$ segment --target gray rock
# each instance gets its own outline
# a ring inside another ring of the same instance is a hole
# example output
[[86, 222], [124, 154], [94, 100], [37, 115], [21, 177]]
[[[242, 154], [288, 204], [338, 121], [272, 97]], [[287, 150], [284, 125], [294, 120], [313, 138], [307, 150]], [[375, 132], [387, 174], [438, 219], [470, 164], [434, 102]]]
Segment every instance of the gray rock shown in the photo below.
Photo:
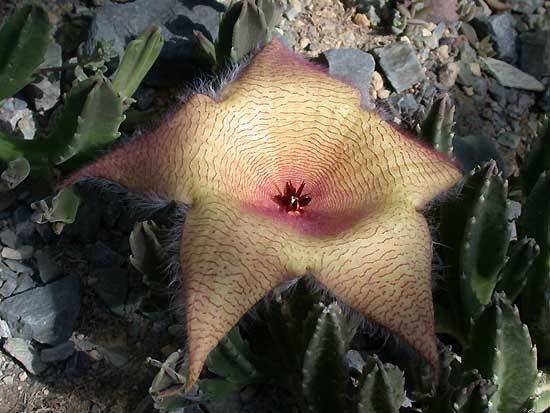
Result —
[[25, 139], [33, 139], [36, 129], [34, 122], [32, 111], [27, 107], [27, 103], [20, 99], [11, 97], [3, 100], [0, 105], [0, 130], [1, 130], [11, 135], [17, 135]]
[[15, 232], [10, 229], [6, 229], [0, 232], [0, 240], [2, 244], [11, 248], [15, 248], [17, 243], [17, 237], [15, 233]]
[[12, 337], [11, 332], [8, 325], [4, 320], [0, 319], [0, 338], [10, 338]]
[[369, 90], [372, 76], [375, 66], [374, 58], [369, 54], [358, 49], [350, 48], [341, 48], [339, 49], [331, 49], [323, 53], [329, 65], [329, 74], [335, 77], [350, 83], [358, 89], [362, 95], [362, 103], [365, 107], [369, 105]]
[[425, 79], [425, 74], [418, 60], [414, 49], [408, 44], [403, 42], [399, 42], [381, 48], [375, 49], [375, 54], [378, 56], [380, 65], [386, 76], [394, 89], [399, 93], [416, 84]]
[[536, 91], [544, 91], [544, 85], [536, 79], [530, 75], [505, 62], [491, 58], [481, 58], [483, 63], [483, 67], [492, 75], [497, 79], [502, 86], [520, 89]]
[[51, 363], [61, 361], [66, 359], [70, 357], [74, 353], [75, 349], [74, 342], [70, 341], [66, 342], [58, 345], [51, 348], [43, 349], [40, 353], [40, 357], [42, 362], [47, 363]]
[[19, 274], [25, 273], [29, 274], [33, 274], [34, 270], [30, 267], [27, 266], [23, 264], [19, 261], [10, 259], [6, 259], [2, 261], [13, 271]]
[[25, 260], [31, 258], [34, 252], [34, 248], [29, 245], [25, 245], [19, 247], [15, 249], [7, 247], [3, 247], [1, 254], [2, 258], [14, 260]]
[[356, 350], [350, 349], [346, 354], [346, 360], [349, 367], [353, 368], [359, 372], [363, 372], [363, 367], [367, 364], [363, 358], [360, 353]]
[[502, 13], [489, 16], [481, 16], [471, 21], [477, 32], [480, 39], [489, 35], [494, 45], [497, 57], [502, 60], [514, 64], [517, 60], [517, 33], [515, 29], [515, 20], [510, 13]]
[[[35, 109], [42, 112], [46, 111], [54, 107], [58, 101], [61, 95], [60, 80], [60, 76], [61, 72], [57, 71], [50, 71], [49, 73], [43, 74], [39, 74], [33, 82], [25, 87], [25, 94], [33, 100]], [[38, 69], [44, 69], [62, 66], [62, 49], [60, 45], [53, 40], [49, 45], [43, 62]]]
[[21, 363], [28, 372], [34, 375], [39, 375], [46, 369], [46, 365], [40, 360], [38, 353], [31, 343], [24, 339], [20, 338], [8, 338], [2, 348], [10, 355]]
[[533, 14], [538, 8], [543, 6], [545, 0], [509, 0], [505, 3], [509, 3], [513, 11], [520, 13], [527, 14]]
[[10, 279], [6, 279], [0, 288], [0, 296], [4, 297], [8, 297], [12, 295], [17, 288], [17, 281], [18, 280], [9, 278]]
[[42, 250], [38, 250], [35, 255], [35, 256], [40, 277], [43, 283], [48, 283], [62, 274], [57, 264], [53, 258], [49, 254]]
[[18, 278], [17, 283], [17, 287], [13, 294], [18, 294], [28, 290], [35, 287], [35, 284], [32, 278], [27, 274], [21, 274]]
[[192, 30], [199, 30], [208, 37], [214, 40], [217, 36], [220, 16], [225, 7], [215, 2], [196, 2], [189, 0], [137, 0], [122, 4], [110, 3], [96, 9], [95, 17], [91, 23], [89, 35], [86, 45], [89, 50], [93, 49], [97, 41], [104, 40], [112, 43], [114, 51], [121, 57], [128, 42], [139, 35], [148, 27], [152, 25], [160, 26], [165, 42], [163, 49], [160, 56], [160, 60], [176, 60], [191, 65], [196, 59], [195, 48], [197, 44]]
[[66, 341], [76, 326], [80, 308], [80, 281], [79, 277], [71, 275], [42, 287], [38, 287], [6, 299], [0, 303], [0, 315], [8, 324], [13, 335], [17, 337], [32, 338], [41, 343], [55, 345]]
[[509, 148], [513, 149], [517, 149], [519, 145], [521, 138], [519, 135], [511, 133], [501, 133], [497, 138], [498, 143]]
[[550, 76], [550, 30], [542, 31], [523, 33], [520, 37], [520, 59], [519, 63], [522, 70], [538, 78]]
[[17, 274], [7, 266], [4, 262], [0, 261], [0, 280], [14, 279], [14, 281], [17, 277]]

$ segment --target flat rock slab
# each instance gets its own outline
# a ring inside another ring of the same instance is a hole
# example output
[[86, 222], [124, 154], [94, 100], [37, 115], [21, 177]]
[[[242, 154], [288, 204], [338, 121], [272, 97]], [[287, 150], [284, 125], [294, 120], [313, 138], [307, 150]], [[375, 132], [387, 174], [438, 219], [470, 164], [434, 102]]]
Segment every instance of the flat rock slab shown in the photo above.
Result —
[[0, 302], [0, 317], [6, 321], [13, 336], [33, 339], [41, 343], [55, 345], [65, 342], [70, 336], [76, 326], [80, 308], [80, 280], [78, 276], [70, 275], [42, 287], [38, 287], [10, 297]]
[[493, 76], [502, 86], [533, 91], [544, 91], [544, 85], [534, 77], [528, 74], [505, 62], [491, 58], [482, 58], [483, 68]]
[[370, 103], [369, 96], [370, 85], [375, 66], [374, 58], [370, 54], [354, 48], [341, 48], [339, 49], [331, 49], [323, 53], [329, 65], [329, 74], [337, 78], [350, 83], [360, 91], [362, 95], [362, 104], [368, 107]]
[[46, 365], [40, 360], [38, 353], [31, 343], [24, 339], [20, 338], [8, 338], [3, 346], [4, 351], [20, 362], [28, 372], [34, 375], [38, 375], [46, 369]]
[[524, 71], [538, 78], [550, 76], [550, 30], [523, 33], [520, 37], [520, 68]]
[[89, 37], [86, 45], [88, 49], [93, 49], [97, 41], [104, 40], [112, 43], [113, 49], [121, 56], [127, 43], [140, 34], [149, 26], [154, 25], [161, 27], [165, 43], [160, 56], [161, 60], [187, 59], [193, 57], [195, 47], [197, 43], [193, 34], [193, 30], [198, 30], [213, 40], [217, 37], [220, 14], [224, 11], [224, 6], [215, 2], [194, 2], [187, 0], [138, 0], [122, 4], [112, 3], [99, 7], [95, 11], [95, 16], [90, 27]]
[[425, 73], [416, 55], [415, 50], [408, 44], [403, 42], [399, 42], [380, 48], [374, 50], [379, 59], [379, 63], [384, 73], [394, 89], [399, 93], [420, 82], [425, 79]]
[[479, 39], [489, 36], [496, 48], [498, 58], [509, 63], [515, 63], [517, 59], [517, 50], [516, 46], [517, 38], [517, 33], [515, 29], [515, 18], [509, 13], [502, 13], [489, 16], [482, 16], [478, 17], [471, 22], [476, 29]]

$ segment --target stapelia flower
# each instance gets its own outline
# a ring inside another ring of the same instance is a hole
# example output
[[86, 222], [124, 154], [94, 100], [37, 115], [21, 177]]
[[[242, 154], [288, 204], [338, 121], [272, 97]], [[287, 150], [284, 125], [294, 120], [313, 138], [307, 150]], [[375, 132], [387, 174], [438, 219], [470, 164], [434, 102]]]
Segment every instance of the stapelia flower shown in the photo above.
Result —
[[101, 177], [116, 181], [133, 191], [155, 192], [161, 196], [191, 205], [182, 230], [181, 261], [189, 370], [187, 390], [196, 382], [208, 354], [245, 313], [275, 287], [292, 278], [310, 274], [348, 305], [399, 336], [436, 366], [437, 356], [431, 293], [431, 240], [426, 220], [419, 211], [434, 197], [457, 182], [462, 175], [449, 160], [415, 141], [374, 113], [361, 109], [359, 92], [348, 84], [328, 76], [323, 69], [306, 61], [275, 40], [258, 53], [237, 80], [225, 87], [215, 99], [199, 94], [193, 96], [154, 130], [103, 157], [70, 178], [67, 185], [86, 177]]

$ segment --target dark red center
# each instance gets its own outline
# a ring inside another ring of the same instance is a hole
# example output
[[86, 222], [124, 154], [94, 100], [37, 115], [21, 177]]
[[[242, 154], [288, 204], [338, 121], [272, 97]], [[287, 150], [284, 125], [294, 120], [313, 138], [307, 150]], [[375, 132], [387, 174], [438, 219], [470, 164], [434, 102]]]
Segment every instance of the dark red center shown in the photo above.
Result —
[[304, 210], [303, 208], [309, 204], [311, 200], [311, 196], [307, 194], [302, 194], [305, 184], [304, 180], [298, 188], [294, 187], [291, 181], [287, 181], [285, 187], [284, 192], [281, 192], [277, 187], [278, 194], [272, 197], [273, 201], [278, 204], [280, 208], [290, 214], [301, 214]]

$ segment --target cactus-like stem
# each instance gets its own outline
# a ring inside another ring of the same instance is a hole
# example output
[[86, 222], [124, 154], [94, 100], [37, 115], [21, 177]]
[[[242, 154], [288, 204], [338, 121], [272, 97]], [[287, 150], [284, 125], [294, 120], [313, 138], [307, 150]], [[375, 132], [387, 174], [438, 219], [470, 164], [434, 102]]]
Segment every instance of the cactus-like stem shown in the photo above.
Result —
[[375, 356], [368, 358], [367, 363], [363, 370], [363, 375], [361, 379], [357, 409], [357, 413], [398, 413], [401, 406], [405, 399], [405, 392], [404, 387], [405, 381], [402, 370], [390, 364], [384, 364]]
[[318, 319], [316, 327], [306, 352], [303, 365], [303, 391], [311, 412], [324, 413], [346, 411], [346, 390], [348, 379], [348, 371], [345, 360], [347, 345], [345, 338], [345, 322], [341, 310], [337, 304], [333, 303], [324, 309]]
[[519, 295], [527, 282], [527, 274], [533, 263], [540, 253], [540, 249], [535, 240], [531, 238], [524, 238], [515, 244], [511, 250], [509, 259], [502, 270], [495, 290], [504, 292], [513, 303]]
[[454, 134], [452, 130], [454, 123], [454, 117], [455, 107], [448, 94], [444, 94], [440, 99], [433, 103], [419, 129], [419, 133], [422, 138], [426, 140], [438, 151], [450, 157], [453, 157], [453, 148], [452, 144]]
[[482, 305], [489, 303], [501, 269], [505, 263], [510, 236], [507, 218], [508, 214], [507, 197], [507, 183], [498, 172], [495, 161], [491, 161], [477, 170], [471, 172], [466, 178], [461, 192], [457, 198], [446, 203], [442, 206], [441, 229], [441, 242], [448, 247], [443, 250], [447, 262], [451, 267], [447, 278], [449, 291], [460, 291], [460, 300], [453, 299], [455, 309], [463, 307], [462, 316], [466, 323], [478, 314]]
[[537, 138], [529, 152], [522, 168], [521, 175], [522, 184], [524, 196], [528, 196], [535, 185], [541, 173], [550, 169], [550, 120], [547, 115], [542, 123], [541, 122]]
[[492, 304], [484, 310], [477, 320], [471, 331], [470, 343], [464, 354], [463, 363], [464, 370], [477, 369], [483, 378], [492, 380], [497, 386], [497, 390], [490, 399], [490, 413], [517, 413], [534, 393], [537, 380], [537, 358], [536, 349], [532, 345], [527, 326], [521, 322], [517, 308], [512, 306], [503, 294], [496, 293]]
[[518, 224], [518, 235], [533, 237], [540, 248], [540, 253], [531, 266], [527, 275], [527, 284], [523, 290], [521, 304], [523, 317], [530, 329], [535, 343], [539, 349], [539, 357], [541, 362], [546, 363], [550, 362], [550, 301], [547, 294], [550, 289], [550, 199], [548, 195], [550, 191], [550, 173], [544, 172], [540, 176], [526, 201], [523, 213]]

